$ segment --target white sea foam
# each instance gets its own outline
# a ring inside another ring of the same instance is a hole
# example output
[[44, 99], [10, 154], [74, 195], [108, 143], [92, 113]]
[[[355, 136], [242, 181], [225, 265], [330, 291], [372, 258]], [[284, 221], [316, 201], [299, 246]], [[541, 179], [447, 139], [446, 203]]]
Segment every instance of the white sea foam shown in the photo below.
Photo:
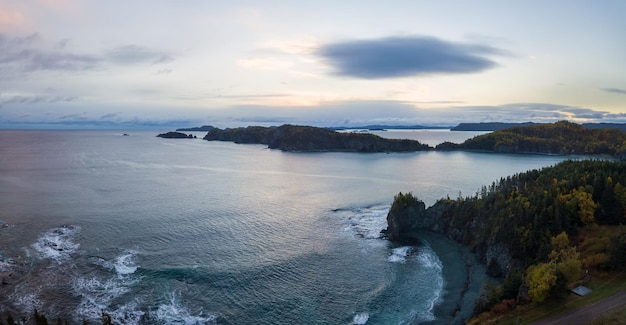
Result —
[[368, 239], [377, 239], [381, 237], [380, 231], [387, 227], [386, 216], [389, 210], [389, 206], [376, 206], [354, 210], [350, 210], [349, 212], [347, 229], [353, 232], [356, 236]]
[[407, 259], [411, 252], [411, 246], [404, 246], [392, 249], [391, 254], [388, 258], [388, 262], [395, 263], [406, 263]]
[[436, 279], [433, 284], [434, 284], [433, 291], [432, 290], [433, 295], [428, 306], [428, 314], [422, 316], [429, 320], [434, 320], [434, 306], [442, 301], [444, 290], [444, 281], [442, 272], [443, 268], [443, 263], [435, 253], [429, 246], [423, 246], [417, 255], [416, 258], [421, 267], [428, 268], [434, 271], [436, 275]]
[[71, 254], [75, 252], [79, 248], [79, 244], [75, 242], [76, 238], [79, 233], [81, 228], [78, 226], [68, 225], [50, 229], [40, 236], [37, 242], [31, 245], [35, 250], [45, 258], [53, 259], [60, 264], [69, 259]]
[[157, 310], [155, 315], [157, 324], [173, 324], [196, 325], [208, 325], [217, 324], [217, 316], [213, 315], [202, 315], [202, 313], [196, 316], [192, 315], [187, 308], [181, 305], [175, 294], [172, 294], [168, 303], [160, 305]]
[[369, 314], [365, 312], [361, 312], [363, 313], [358, 313], [354, 316], [353, 323], [355, 325], [361, 325], [366, 324], [369, 319]]
[[103, 267], [110, 273], [102, 276], [94, 276], [89, 278], [81, 277], [75, 279], [72, 286], [75, 294], [81, 296], [81, 301], [76, 310], [77, 315], [81, 318], [85, 318], [91, 320], [99, 320], [103, 311], [110, 315], [115, 324], [138, 324], [145, 313], [139, 309], [139, 301], [136, 299], [121, 305], [112, 303], [119, 300], [119, 298], [131, 291], [134, 285], [140, 281], [140, 278], [132, 275], [138, 268], [134, 261], [137, 252], [132, 250], [128, 250], [110, 261], [100, 258], [92, 258], [92, 262]]
[[135, 273], [138, 268], [134, 261], [137, 254], [137, 252], [133, 250], [126, 251], [115, 259], [114, 266], [115, 270], [118, 275], [126, 275]]

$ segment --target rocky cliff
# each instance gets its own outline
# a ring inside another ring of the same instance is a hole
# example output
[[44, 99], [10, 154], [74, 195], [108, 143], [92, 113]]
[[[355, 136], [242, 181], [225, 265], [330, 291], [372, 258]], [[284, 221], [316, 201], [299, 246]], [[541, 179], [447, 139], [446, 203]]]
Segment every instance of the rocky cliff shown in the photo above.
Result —
[[382, 232], [389, 240], [402, 243], [419, 241], [419, 230], [425, 230], [439, 233], [468, 247], [487, 268], [487, 274], [496, 277], [505, 277], [509, 270], [522, 264], [512, 257], [506, 244], [494, 241], [490, 241], [484, 238], [488, 230], [488, 223], [482, 218], [475, 218], [469, 213], [463, 213], [462, 208], [455, 200], [445, 199], [440, 200], [430, 207], [426, 208], [424, 202], [415, 198], [411, 193], [405, 194], [400, 193], [394, 198], [394, 202], [387, 216], [388, 228]]

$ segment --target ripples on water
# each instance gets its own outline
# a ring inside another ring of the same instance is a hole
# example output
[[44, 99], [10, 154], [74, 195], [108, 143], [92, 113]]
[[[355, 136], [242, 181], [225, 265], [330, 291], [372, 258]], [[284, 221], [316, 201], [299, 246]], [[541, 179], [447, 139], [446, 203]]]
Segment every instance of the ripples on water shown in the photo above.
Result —
[[430, 152], [409, 154], [285, 153], [258, 146], [184, 139], [159, 139], [150, 131], [125, 137], [113, 132], [80, 132], [0, 131], [0, 153], [0, 242], [0, 272], [14, 274], [3, 288], [1, 311], [14, 308], [29, 313], [36, 309], [52, 316], [69, 314], [74, 321], [98, 320], [103, 309], [119, 324], [275, 324], [314, 323], [350, 324], [410, 323], [434, 319], [433, 309], [445, 290], [441, 261], [429, 246], [394, 246], [380, 238], [391, 200], [398, 191], [413, 192], [430, 205], [438, 198], [473, 192], [501, 176], [552, 164], [563, 158], [543, 156], [517, 156]]

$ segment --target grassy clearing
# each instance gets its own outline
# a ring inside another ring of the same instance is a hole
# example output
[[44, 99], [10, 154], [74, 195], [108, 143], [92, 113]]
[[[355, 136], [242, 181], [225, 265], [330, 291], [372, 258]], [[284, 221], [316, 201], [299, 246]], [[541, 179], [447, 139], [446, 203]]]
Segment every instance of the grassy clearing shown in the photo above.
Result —
[[[573, 309], [587, 305], [611, 296], [619, 292], [626, 290], [626, 272], [622, 272], [617, 274], [596, 274], [585, 286], [593, 290], [590, 294], [584, 297], [580, 297], [572, 293], [566, 298], [562, 300], [551, 300], [538, 304], [533, 303], [523, 306], [519, 306], [513, 311], [505, 315], [493, 315], [486, 313], [477, 316], [471, 319], [467, 324], [500, 324], [504, 325], [529, 324], [536, 321], [558, 315]], [[626, 315], [626, 307], [616, 312], [616, 317]], [[597, 324], [612, 324], [609, 317], [605, 322], [601, 322]], [[614, 314], [613, 313], [606, 316], [608, 317]]]
[[613, 311], [608, 314], [596, 319], [592, 322], [592, 325], [621, 325], [623, 324], [625, 319], [626, 319], [626, 306], [625, 306]]

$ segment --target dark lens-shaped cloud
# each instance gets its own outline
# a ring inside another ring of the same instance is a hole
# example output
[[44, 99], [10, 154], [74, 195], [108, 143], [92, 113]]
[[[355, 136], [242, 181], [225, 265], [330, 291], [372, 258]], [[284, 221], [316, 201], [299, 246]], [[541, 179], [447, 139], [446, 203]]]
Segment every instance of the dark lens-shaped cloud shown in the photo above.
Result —
[[601, 90], [612, 93], [622, 94], [626, 95], [626, 89], [610, 88], [602, 88]]
[[373, 40], [349, 41], [324, 45], [318, 51], [318, 55], [326, 59], [336, 70], [336, 74], [343, 76], [368, 79], [388, 78], [435, 74], [459, 74], [480, 72], [494, 67], [498, 64], [485, 56], [496, 54], [504, 54], [500, 49], [478, 44], [467, 44], [450, 42], [432, 37], [418, 36], [420, 37], [392, 37]]

